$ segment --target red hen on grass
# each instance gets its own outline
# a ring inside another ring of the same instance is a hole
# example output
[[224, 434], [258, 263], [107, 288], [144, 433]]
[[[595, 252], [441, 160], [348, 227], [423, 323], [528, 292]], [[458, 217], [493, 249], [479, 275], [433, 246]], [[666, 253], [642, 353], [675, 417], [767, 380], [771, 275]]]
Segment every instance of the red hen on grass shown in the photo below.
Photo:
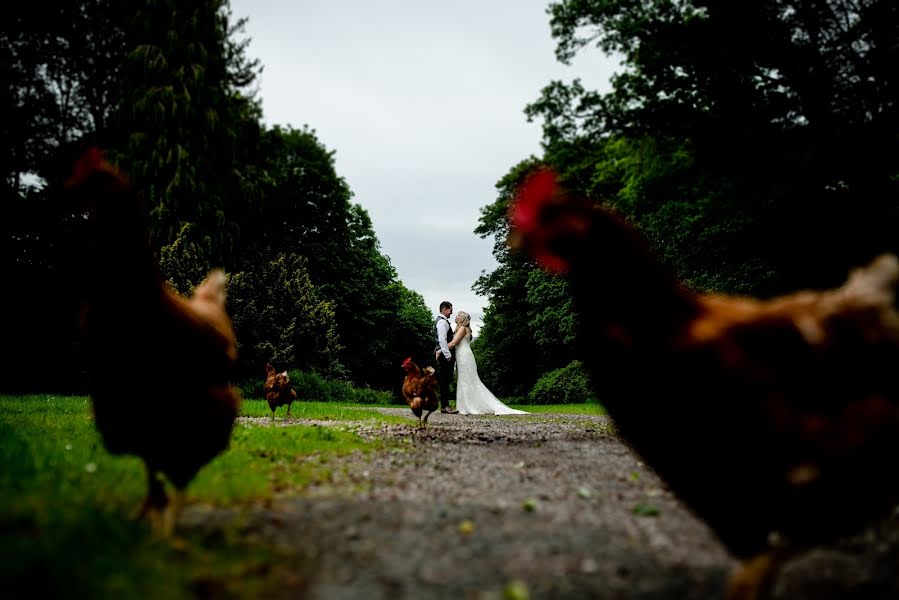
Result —
[[[437, 390], [438, 386], [434, 368], [429, 366], [422, 370], [409, 357], [401, 364], [406, 373], [402, 389], [403, 395], [413, 412], [419, 419], [419, 428], [426, 428], [428, 418], [433, 411], [437, 410], [439, 403]], [[422, 413], [427, 412], [422, 421]]]
[[290, 385], [290, 380], [287, 371], [278, 373], [270, 362], [266, 365], [267, 377], [264, 385], [264, 389], [267, 402], [272, 412], [272, 421], [274, 421], [276, 408], [287, 404], [287, 411], [286, 418], [290, 417], [292, 402], [297, 399], [297, 393]]

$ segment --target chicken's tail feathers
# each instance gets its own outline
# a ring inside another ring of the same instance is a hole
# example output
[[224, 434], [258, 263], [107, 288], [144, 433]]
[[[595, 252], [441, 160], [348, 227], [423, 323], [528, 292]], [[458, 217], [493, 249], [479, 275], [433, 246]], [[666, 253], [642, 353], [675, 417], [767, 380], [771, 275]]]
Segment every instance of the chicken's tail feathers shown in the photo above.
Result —
[[226, 299], [226, 287], [227, 279], [225, 273], [222, 269], [213, 269], [196, 289], [193, 297], [207, 301], [224, 308]]
[[863, 293], [894, 292], [899, 285], [899, 259], [893, 254], [883, 254], [874, 259], [868, 266], [855, 269], [851, 272], [846, 285], [847, 288]]
[[899, 258], [893, 254], [884, 254], [877, 257], [868, 265], [856, 268], [851, 271], [845, 284], [831, 293], [825, 295], [822, 309], [825, 315], [843, 318], [847, 306], [853, 306], [856, 312], [862, 307], [875, 311], [879, 316], [878, 324], [884, 330], [892, 331], [895, 335], [899, 335], [899, 307], [897, 307], [897, 292], [899, 292]]

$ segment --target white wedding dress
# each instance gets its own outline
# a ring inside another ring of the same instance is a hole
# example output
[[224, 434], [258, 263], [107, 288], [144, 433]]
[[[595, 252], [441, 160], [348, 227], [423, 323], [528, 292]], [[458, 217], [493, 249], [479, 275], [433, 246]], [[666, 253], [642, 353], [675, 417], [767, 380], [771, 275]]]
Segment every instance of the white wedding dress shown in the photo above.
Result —
[[529, 414], [525, 411], [512, 409], [497, 399], [481, 381], [478, 375], [476, 362], [467, 337], [463, 337], [456, 347], [456, 363], [458, 376], [456, 390], [456, 408], [460, 414], [472, 415], [481, 414], [500, 415]]

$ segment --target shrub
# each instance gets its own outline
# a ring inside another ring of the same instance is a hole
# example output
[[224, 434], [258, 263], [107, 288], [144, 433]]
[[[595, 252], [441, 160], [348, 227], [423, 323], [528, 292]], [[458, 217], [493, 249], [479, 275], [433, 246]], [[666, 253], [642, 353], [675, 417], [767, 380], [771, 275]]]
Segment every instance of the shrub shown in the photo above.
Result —
[[264, 386], [265, 382], [263, 379], [248, 379], [236, 385], [240, 390], [242, 399], [265, 398]]
[[327, 401], [327, 382], [322, 376], [314, 372], [296, 371], [292, 370], [288, 372], [293, 387], [297, 393], [298, 400], [302, 401], [306, 400], [311, 401]]
[[384, 405], [394, 403], [395, 398], [392, 393], [385, 391], [375, 390], [367, 387], [355, 389], [355, 402], [361, 404], [373, 404]]
[[[335, 402], [385, 405], [395, 403], [395, 397], [393, 393], [369, 388], [354, 388], [347, 380], [337, 379], [327, 379], [317, 373], [294, 370], [289, 370], [290, 383], [296, 392], [298, 401]], [[239, 386], [243, 398], [265, 398], [264, 378], [244, 380]]]
[[521, 405], [534, 404], [533, 402], [529, 402], [529, 398], [526, 396], [509, 396], [502, 399], [505, 404], [510, 405]]
[[532, 404], [563, 404], [584, 403], [590, 401], [595, 397], [586, 372], [581, 362], [576, 360], [565, 367], [551, 371], [540, 377], [529, 394], [528, 401]]
[[205, 277], [211, 268], [199, 244], [194, 241], [193, 225], [188, 223], [183, 225], [176, 238], [171, 244], [161, 247], [159, 252], [160, 270], [170, 286], [181, 295], [188, 296], [192, 294], [195, 288]]
[[325, 380], [325, 401], [333, 402], [354, 403], [356, 395], [354, 389], [351, 384], [343, 380]]
[[263, 371], [267, 362], [271, 362], [279, 370], [300, 366], [330, 375], [337, 366], [341, 347], [338, 341], [335, 314], [331, 303], [323, 299], [321, 291], [311, 281], [305, 257], [294, 254], [279, 254], [269, 257], [262, 255], [256, 263], [247, 263], [243, 271], [231, 273], [227, 290], [227, 307], [232, 319], [239, 344], [238, 359], [240, 372], [244, 374]]

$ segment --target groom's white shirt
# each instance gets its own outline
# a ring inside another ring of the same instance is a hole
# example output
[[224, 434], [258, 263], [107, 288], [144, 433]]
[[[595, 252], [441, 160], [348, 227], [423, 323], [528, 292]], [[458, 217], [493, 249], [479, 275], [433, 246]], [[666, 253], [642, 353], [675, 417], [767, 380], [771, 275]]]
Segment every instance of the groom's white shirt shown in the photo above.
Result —
[[448, 319], [441, 314], [437, 323], [438, 342], [443, 353], [446, 359], [449, 360], [452, 356], [446, 339], [448, 330], [451, 329]]

